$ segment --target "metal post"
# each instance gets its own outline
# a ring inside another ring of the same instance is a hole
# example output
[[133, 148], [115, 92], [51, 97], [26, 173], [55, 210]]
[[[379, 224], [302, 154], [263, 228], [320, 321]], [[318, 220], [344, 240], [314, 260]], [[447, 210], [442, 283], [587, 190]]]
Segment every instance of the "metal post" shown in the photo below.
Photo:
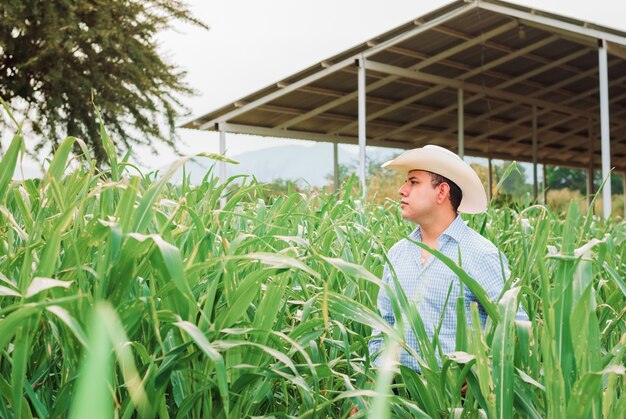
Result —
[[464, 159], [464, 106], [463, 89], [459, 87], [458, 92], [458, 108], [457, 106], [458, 114], [458, 154], [461, 159]]
[[624, 203], [624, 217], [626, 220], [626, 171], [622, 173], [622, 191]]
[[339, 190], [339, 171], [338, 150], [338, 143], [334, 141], [333, 145], [333, 149], [334, 177], [334, 191], [336, 194]]
[[[220, 129], [219, 134], [219, 154], [223, 156], [225, 155], [226, 149], [225, 131]], [[219, 169], [219, 177], [221, 182], [224, 183], [226, 180], [226, 162], [221, 161], [218, 163]]]
[[491, 157], [488, 157], [488, 164], [487, 185], [488, 187], [487, 194], [488, 201], [491, 201], [492, 197], [492, 161]]
[[609, 178], [605, 183], [603, 190], [603, 214], [605, 219], [609, 218], [611, 211], [611, 193], [610, 170], [610, 136], [609, 113], [609, 99], [608, 76], [608, 61], [606, 40], [599, 40], [599, 74], [600, 100], [601, 144], [602, 166], [602, 176], [603, 180]]
[[590, 165], [587, 169], [587, 201], [590, 205], [593, 199], [593, 195], [595, 192], [593, 189], [593, 166]]
[[589, 163], [587, 166], [587, 202], [590, 206], [593, 200], [593, 196], [594, 192], [593, 187], [593, 122], [589, 117], [589, 127], [587, 130], [587, 134], [589, 137]]
[[546, 166], [545, 161], [542, 165], [543, 177], [543, 205], [548, 205], [548, 176], [546, 173]]
[[538, 198], [538, 169], [537, 165], [538, 155], [538, 149], [537, 126], [537, 110], [536, 105], [532, 105], [532, 149], [533, 171], [533, 199], [536, 201]]
[[366, 89], [365, 58], [363, 54], [358, 60], [358, 131], [359, 153], [359, 175], [361, 183], [363, 199], [366, 195], [366, 141]]

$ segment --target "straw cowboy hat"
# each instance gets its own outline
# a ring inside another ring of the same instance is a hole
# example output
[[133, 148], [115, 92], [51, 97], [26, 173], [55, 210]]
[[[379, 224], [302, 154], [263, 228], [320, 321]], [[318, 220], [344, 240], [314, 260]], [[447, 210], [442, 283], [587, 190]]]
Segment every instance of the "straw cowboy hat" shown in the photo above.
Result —
[[458, 209], [459, 212], [472, 214], [486, 211], [487, 205], [486, 193], [481, 181], [475, 171], [457, 155], [447, 149], [434, 145], [425, 145], [427, 146], [406, 151], [394, 159], [383, 164], [382, 167], [407, 173], [412, 170], [419, 170], [428, 171], [446, 177], [456, 184], [462, 190], [462, 199]]

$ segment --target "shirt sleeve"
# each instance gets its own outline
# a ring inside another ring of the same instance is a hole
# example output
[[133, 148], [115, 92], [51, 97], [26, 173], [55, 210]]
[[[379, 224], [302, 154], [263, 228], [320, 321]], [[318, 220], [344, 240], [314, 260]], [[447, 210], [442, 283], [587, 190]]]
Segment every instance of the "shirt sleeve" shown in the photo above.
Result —
[[[506, 256], [500, 252], [488, 252], [482, 259], [474, 279], [478, 281], [493, 302], [498, 302], [504, 286], [504, 282], [509, 279], [511, 274]], [[528, 320], [528, 317], [520, 304], [518, 304], [518, 310], [516, 316], [516, 320]], [[479, 309], [481, 320], [484, 324], [487, 318], [487, 314], [479, 302]], [[478, 302], [477, 298], [470, 292], [468, 300]]]
[[[377, 299], [377, 307], [383, 319], [393, 326], [395, 323], [395, 319], [391, 304], [385, 288], [380, 287]], [[382, 331], [373, 328], [372, 333], [372, 337], [369, 341], [368, 344], [370, 355], [372, 355], [381, 348], [383, 341]], [[391, 282], [389, 265], [387, 264], [384, 268], [382, 280], [383, 283], [389, 285]], [[373, 363], [377, 364], [377, 360]]]

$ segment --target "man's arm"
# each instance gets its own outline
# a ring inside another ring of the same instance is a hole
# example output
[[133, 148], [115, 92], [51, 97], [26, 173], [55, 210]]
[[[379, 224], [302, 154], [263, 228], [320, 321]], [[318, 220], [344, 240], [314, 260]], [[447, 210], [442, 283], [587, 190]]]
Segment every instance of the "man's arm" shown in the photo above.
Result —
[[[385, 289], [381, 287], [378, 294], [377, 301], [377, 307], [383, 319], [393, 326], [395, 323], [395, 319], [389, 298]], [[368, 343], [370, 355], [372, 355], [381, 348], [383, 341], [383, 337], [381, 331], [373, 328], [372, 333], [372, 337]], [[383, 284], [390, 284], [390, 270], [388, 264], [384, 268], [382, 279]], [[377, 360], [373, 362], [377, 365]]]
[[[480, 265], [480, 269], [475, 278], [485, 290], [492, 301], [497, 302], [502, 292], [504, 286], [504, 282], [510, 278], [511, 273], [508, 264], [508, 259], [499, 251], [485, 254]], [[519, 303], [516, 316], [516, 320], [530, 320], [520, 304]], [[483, 325], [486, 320], [487, 316], [481, 306], [480, 314]], [[471, 301], [477, 301], [475, 296], [471, 295]]]

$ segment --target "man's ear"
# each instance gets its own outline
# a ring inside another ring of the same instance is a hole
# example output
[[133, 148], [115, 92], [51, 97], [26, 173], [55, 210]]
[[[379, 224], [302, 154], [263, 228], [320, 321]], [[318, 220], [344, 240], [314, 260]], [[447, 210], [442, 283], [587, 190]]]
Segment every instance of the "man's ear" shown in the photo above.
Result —
[[450, 193], [450, 187], [448, 183], [444, 182], [443, 182], [438, 186], [437, 199], [437, 203], [442, 204], [449, 197]]

